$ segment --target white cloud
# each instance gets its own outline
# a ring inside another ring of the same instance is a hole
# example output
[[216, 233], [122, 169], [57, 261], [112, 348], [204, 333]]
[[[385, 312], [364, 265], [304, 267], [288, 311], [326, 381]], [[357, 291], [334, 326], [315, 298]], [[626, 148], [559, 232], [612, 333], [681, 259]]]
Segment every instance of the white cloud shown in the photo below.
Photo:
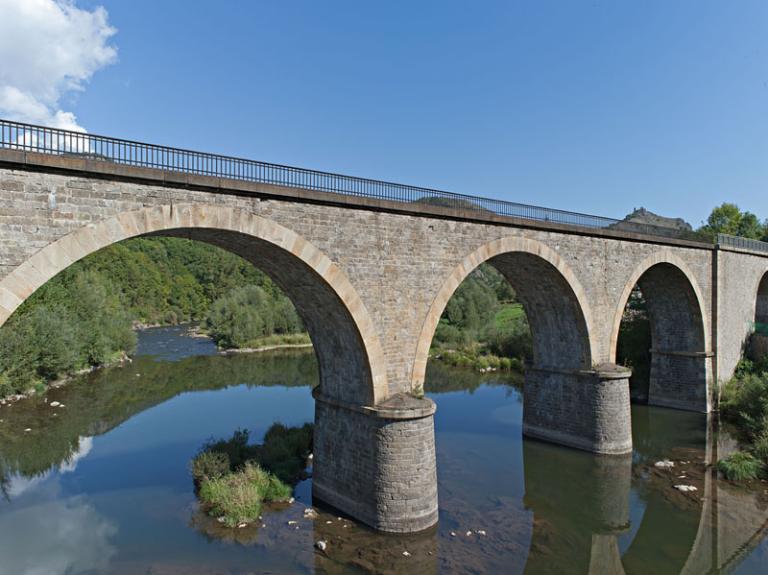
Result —
[[66, 461], [61, 463], [59, 467], [60, 473], [75, 472], [78, 462], [89, 454], [93, 446], [93, 437], [79, 437], [78, 444], [78, 450], [69, 457]]
[[114, 62], [117, 56], [116, 49], [108, 43], [117, 30], [109, 25], [107, 11], [102, 6], [90, 11], [78, 8], [72, 0], [0, 0], [0, 117], [25, 122], [82, 131], [74, 114], [61, 109], [60, 101], [65, 93], [83, 90], [86, 83], [96, 71]]

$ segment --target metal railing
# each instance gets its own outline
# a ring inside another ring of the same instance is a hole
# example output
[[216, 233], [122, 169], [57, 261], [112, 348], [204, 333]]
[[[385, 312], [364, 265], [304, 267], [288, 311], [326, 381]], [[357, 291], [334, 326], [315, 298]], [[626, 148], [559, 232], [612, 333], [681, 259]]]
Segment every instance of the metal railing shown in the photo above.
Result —
[[768, 242], [724, 234], [718, 234], [717, 241], [718, 246], [722, 246], [768, 253]]
[[89, 134], [10, 121], [0, 120], [0, 148], [10, 149], [81, 158], [147, 168], [297, 188], [406, 203], [418, 203], [461, 210], [488, 213], [542, 222], [549, 222], [589, 228], [614, 229], [638, 233], [685, 239], [686, 232], [670, 228], [505, 201], [459, 194], [432, 189], [268, 163]]

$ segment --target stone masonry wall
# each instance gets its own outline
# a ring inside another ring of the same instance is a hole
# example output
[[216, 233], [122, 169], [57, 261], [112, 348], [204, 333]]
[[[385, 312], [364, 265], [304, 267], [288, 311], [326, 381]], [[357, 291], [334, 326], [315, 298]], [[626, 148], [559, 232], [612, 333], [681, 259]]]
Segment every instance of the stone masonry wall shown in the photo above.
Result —
[[757, 254], [741, 253], [720, 249], [717, 254], [718, 258], [717, 274], [718, 278], [718, 379], [723, 382], [730, 378], [736, 365], [741, 357], [756, 318], [756, 308], [760, 282], [768, 271], [768, 254]]
[[[643, 271], [659, 260], [676, 262], [695, 286], [705, 323], [705, 351], [711, 350], [712, 276], [712, 250], [700, 248], [576, 234], [474, 221], [466, 221], [252, 196], [218, 193], [167, 186], [0, 167], [0, 281], [36, 252], [77, 229], [114, 218], [119, 214], [155, 206], [216, 205], [242, 209], [270, 220], [295, 232], [331, 259], [346, 274], [372, 320], [386, 360], [386, 384], [389, 394], [411, 389], [416, 349], [421, 339], [431, 339], [431, 334], [422, 333], [428, 311], [449, 276], [464, 264], [468, 253], [483, 252], [483, 247], [504, 238], [519, 238], [535, 253], [544, 247], [551, 252], [566, 280], [583, 295], [593, 363], [613, 362], [616, 334], [627, 295]], [[273, 192], [268, 186], [256, 187], [265, 194]]]
[[523, 433], [529, 436], [592, 452], [612, 455], [632, 453], [632, 440], [629, 389], [629, 370], [619, 369], [607, 374], [597, 371], [574, 373], [535, 369], [530, 369], [526, 371], [523, 416]]
[[316, 404], [314, 448], [313, 495], [324, 502], [345, 512], [376, 529], [391, 532], [415, 532], [431, 527], [438, 520], [437, 485], [433, 420], [434, 404], [429, 400], [412, 400], [427, 405], [424, 409], [398, 410], [394, 418], [378, 411], [367, 412], [323, 398], [316, 393]]

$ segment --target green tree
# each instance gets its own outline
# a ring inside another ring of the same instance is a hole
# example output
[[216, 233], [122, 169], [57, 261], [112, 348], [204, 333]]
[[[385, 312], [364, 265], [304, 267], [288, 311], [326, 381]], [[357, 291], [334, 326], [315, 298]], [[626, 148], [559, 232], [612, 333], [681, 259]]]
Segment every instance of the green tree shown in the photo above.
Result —
[[768, 229], [765, 224], [761, 224], [756, 215], [747, 211], [742, 212], [736, 204], [730, 203], [724, 203], [713, 209], [705, 225], [698, 230], [714, 240], [718, 234], [725, 234], [754, 239], [760, 239], [764, 237], [768, 234]]
[[232, 291], [213, 304], [205, 322], [206, 327], [219, 347], [228, 348], [243, 348], [253, 346], [259, 338], [275, 334], [295, 333], [301, 330], [301, 323], [292, 305], [283, 295], [275, 297], [259, 286], [249, 285]]

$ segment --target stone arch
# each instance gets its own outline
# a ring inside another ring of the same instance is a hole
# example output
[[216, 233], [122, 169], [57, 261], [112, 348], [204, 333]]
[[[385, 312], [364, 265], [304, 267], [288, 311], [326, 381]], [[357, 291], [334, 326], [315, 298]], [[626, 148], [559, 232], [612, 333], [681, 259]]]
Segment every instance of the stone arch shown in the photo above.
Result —
[[636, 267], [624, 288], [614, 314], [610, 346], [610, 358], [616, 362], [619, 331], [624, 311], [633, 288], [638, 285], [643, 293], [648, 311], [652, 340], [649, 403], [664, 406], [697, 411], [709, 411], [708, 383], [711, 375], [710, 329], [702, 292], [692, 272], [682, 260], [667, 250], [663, 250], [648, 257]]
[[466, 277], [482, 263], [493, 265], [512, 285], [518, 293], [527, 313], [534, 340], [534, 361], [538, 367], [577, 370], [590, 368], [592, 363], [592, 351], [595, 347], [593, 339], [592, 316], [585, 291], [573, 272], [557, 252], [537, 240], [515, 237], [504, 237], [479, 247], [456, 266], [440, 288], [430, 308], [419, 337], [411, 380], [412, 389], [419, 390], [423, 385], [429, 349], [440, 318], [454, 292]]
[[286, 293], [295, 305], [307, 328], [314, 343], [319, 366], [321, 386], [325, 395], [360, 405], [374, 405], [387, 397], [387, 387], [384, 355], [371, 318], [345, 273], [320, 250], [298, 234], [272, 221], [244, 210], [215, 205], [185, 204], [152, 207], [124, 213], [78, 229], [43, 248], [15, 269], [0, 282], [0, 325], [39, 287], [76, 261], [104, 247], [129, 238], [153, 235], [185, 237], [217, 245], [243, 257], [268, 274]]

